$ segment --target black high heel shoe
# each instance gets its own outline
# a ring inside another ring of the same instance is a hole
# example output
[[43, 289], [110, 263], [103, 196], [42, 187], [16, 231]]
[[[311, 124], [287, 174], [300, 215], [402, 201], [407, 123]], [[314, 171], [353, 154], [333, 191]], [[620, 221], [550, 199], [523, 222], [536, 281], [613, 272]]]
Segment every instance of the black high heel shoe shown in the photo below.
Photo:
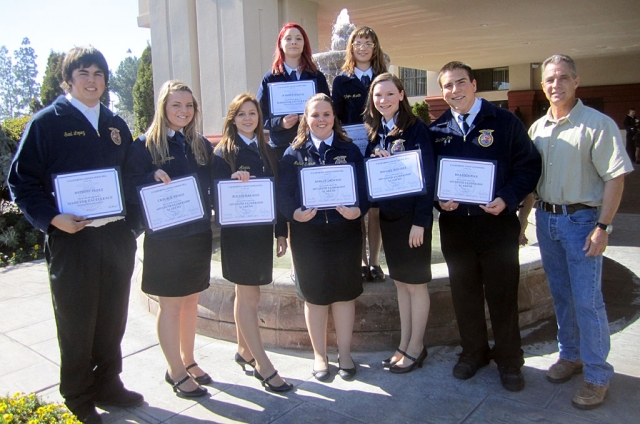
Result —
[[235, 358], [235, 362], [239, 365], [240, 365], [244, 372], [247, 374], [253, 370], [251, 370], [247, 371], [245, 367], [247, 365], [255, 369], [255, 358], [250, 359], [252, 360], [247, 361], [237, 352], [236, 351]]
[[[389, 368], [394, 365], [400, 360], [392, 361], [393, 356], [391, 357], [390, 357], [381, 361], [383, 367], [385, 368]], [[403, 351], [399, 349], [396, 349], [396, 352], [399, 352], [402, 356], [406, 356], [406, 353]]]
[[192, 368], [198, 366], [197, 362], [192, 364], [186, 367], [187, 372], [198, 384], [203, 385], [210, 384], [214, 382], [208, 373], [204, 373], [204, 375], [200, 376], [196, 376], [188, 370]]
[[174, 392], [178, 396], [187, 397], [191, 398], [192, 397], [198, 397], [206, 395], [208, 393], [207, 389], [199, 386], [195, 389], [191, 391], [187, 391], [179, 388], [179, 386], [184, 383], [192, 377], [189, 375], [177, 382], [173, 381], [167, 371], [165, 375], [165, 381], [172, 386]]
[[340, 366], [339, 357], [338, 358], [338, 365], [339, 369], [338, 374], [343, 380], [352, 380], [355, 376], [357, 371], [355, 362], [353, 360], [351, 361], [355, 364], [352, 368], [343, 368]]
[[274, 392], [278, 392], [280, 393], [289, 391], [293, 389], [293, 384], [285, 382], [279, 386], [275, 386], [270, 383], [270, 380], [274, 378], [278, 373], [278, 371], [274, 371], [272, 375], [267, 378], [263, 378], [254, 367], [253, 375], [256, 379], [260, 380], [262, 385], [266, 390], [270, 390]]
[[396, 373], [400, 374], [403, 373], [407, 373], [413, 371], [416, 367], [421, 368], [425, 359], [427, 358], [428, 354], [426, 347], [423, 347], [423, 349], [419, 355], [418, 358], [414, 358], [404, 353], [404, 357], [413, 361], [411, 365], [405, 367], [401, 367], [397, 365], [392, 365], [389, 369], [392, 373]]

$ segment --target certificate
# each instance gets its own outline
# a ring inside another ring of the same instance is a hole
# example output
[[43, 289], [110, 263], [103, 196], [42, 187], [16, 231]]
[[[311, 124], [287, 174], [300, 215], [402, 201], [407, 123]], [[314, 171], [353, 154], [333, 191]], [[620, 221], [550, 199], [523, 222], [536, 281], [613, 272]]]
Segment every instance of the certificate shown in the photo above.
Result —
[[310, 208], [331, 209], [340, 205], [345, 206], [354, 206], [358, 204], [357, 192], [354, 168], [352, 164], [346, 164], [342, 165], [334, 165], [305, 167], [301, 168], [299, 174], [302, 204], [304, 208]]
[[315, 80], [304, 80], [302, 81], [294, 81], [268, 84], [271, 116], [282, 116], [290, 114], [300, 114], [304, 113], [306, 103], [308, 99], [316, 93], [316, 89]]
[[436, 189], [436, 195], [438, 199], [444, 202], [451, 200], [462, 203], [481, 204], [486, 204], [490, 202], [494, 199], [494, 190], [496, 166], [496, 161], [476, 160], [472, 160], [449, 157], [438, 157], [438, 165]]
[[365, 162], [365, 167], [367, 178], [367, 188], [370, 201], [377, 201], [383, 199], [426, 193], [426, 187], [423, 175], [423, 170], [421, 156], [419, 150], [415, 150], [384, 157], [367, 159]]
[[149, 230], [153, 232], [162, 230], [204, 218], [204, 210], [196, 178], [192, 175], [172, 180], [169, 184], [156, 183], [139, 188], [139, 195], [144, 216]]
[[351, 125], [343, 126], [343, 128], [347, 133], [348, 137], [352, 139], [354, 144], [360, 149], [362, 155], [364, 156], [367, 146], [369, 142], [366, 129], [364, 124], [357, 124], [355, 125]]
[[239, 180], [219, 180], [215, 181], [217, 206], [216, 217], [217, 221], [220, 226], [271, 224], [276, 222], [275, 194], [273, 178], [260, 178], [243, 182]]
[[125, 209], [120, 175], [118, 168], [107, 168], [89, 171], [54, 175], [53, 178], [55, 197], [60, 213], [70, 213], [90, 219], [124, 215]]

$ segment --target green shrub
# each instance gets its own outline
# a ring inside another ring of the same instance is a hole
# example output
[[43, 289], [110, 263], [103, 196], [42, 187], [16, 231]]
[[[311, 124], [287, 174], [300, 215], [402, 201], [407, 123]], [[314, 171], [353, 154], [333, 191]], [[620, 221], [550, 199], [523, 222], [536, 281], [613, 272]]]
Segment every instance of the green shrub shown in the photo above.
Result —
[[430, 108], [426, 101], [421, 101], [423, 102], [418, 102], [413, 105], [412, 110], [413, 114], [418, 117], [422, 120], [427, 124], [431, 123], [431, 119], [429, 114]]

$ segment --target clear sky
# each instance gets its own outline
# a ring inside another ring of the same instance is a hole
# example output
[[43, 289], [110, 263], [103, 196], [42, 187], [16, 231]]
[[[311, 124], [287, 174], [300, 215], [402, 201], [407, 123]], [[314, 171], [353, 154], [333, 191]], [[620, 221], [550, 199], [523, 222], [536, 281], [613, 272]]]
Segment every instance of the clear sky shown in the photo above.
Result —
[[0, 0], [0, 45], [5, 45], [11, 55], [19, 48], [23, 38], [28, 37], [37, 56], [38, 82], [42, 81], [50, 51], [65, 52], [75, 46], [92, 45], [103, 53], [112, 72], [116, 70], [120, 62], [128, 55], [127, 50], [131, 50], [133, 55], [140, 57], [150, 38], [150, 30], [146, 28], [139, 28], [137, 24], [138, 8], [138, 0]]

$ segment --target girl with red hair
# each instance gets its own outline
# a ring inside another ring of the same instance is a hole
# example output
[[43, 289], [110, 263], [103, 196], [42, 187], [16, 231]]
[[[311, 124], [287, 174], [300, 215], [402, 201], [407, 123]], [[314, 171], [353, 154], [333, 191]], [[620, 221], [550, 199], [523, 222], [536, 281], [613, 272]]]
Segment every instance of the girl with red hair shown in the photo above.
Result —
[[313, 62], [310, 43], [307, 34], [301, 26], [295, 23], [286, 23], [280, 31], [276, 45], [272, 67], [263, 77], [257, 96], [261, 107], [264, 119], [264, 128], [270, 131], [270, 145], [274, 149], [278, 160], [282, 157], [286, 149], [296, 136], [300, 117], [296, 114], [290, 114], [283, 116], [272, 116], [270, 105], [270, 94], [268, 84], [304, 80], [315, 80], [316, 93], [323, 93], [329, 95], [329, 88], [325, 77]]

